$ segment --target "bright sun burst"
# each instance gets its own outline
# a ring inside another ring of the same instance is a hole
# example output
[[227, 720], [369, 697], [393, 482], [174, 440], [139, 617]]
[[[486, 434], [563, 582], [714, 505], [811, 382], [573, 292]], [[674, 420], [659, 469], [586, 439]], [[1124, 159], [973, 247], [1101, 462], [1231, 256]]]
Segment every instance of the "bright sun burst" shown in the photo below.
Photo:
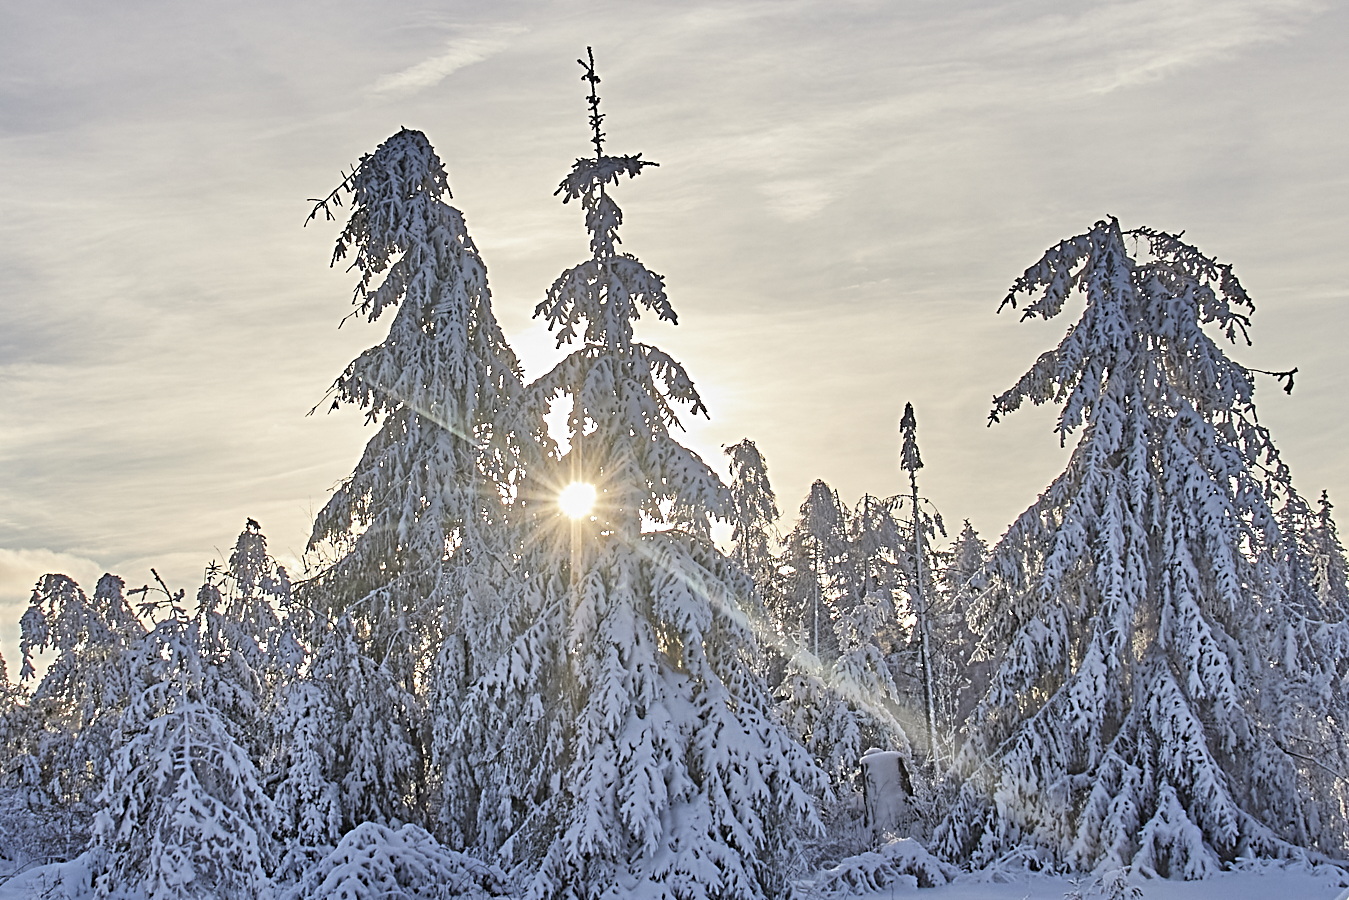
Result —
[[594, 506], [596, 498], [596, 490], [593, 484], [581, 482], [573, 482], [562, 489], [558, 496], [558, 505], [564, 514], [573, 519], [579, 519], [587, 517], [591, 512]]

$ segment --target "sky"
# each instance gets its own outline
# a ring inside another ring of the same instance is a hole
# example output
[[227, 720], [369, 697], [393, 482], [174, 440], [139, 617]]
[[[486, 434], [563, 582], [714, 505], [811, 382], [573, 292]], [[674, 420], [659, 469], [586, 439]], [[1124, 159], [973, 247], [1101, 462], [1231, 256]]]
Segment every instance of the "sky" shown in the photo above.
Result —
[[787, 529], [812, 480], [824, 479], [846, 499], [900, 492], [897, 423], [906, 400], [917, 408], [924, 492], [953, 524], [965, 518], [994, 540], [1064, 466], [1050, 409], [1023, 410], [988, 429], [989, 402], [1060, 338], [1072, 316], [1025, 324], [996, 310], [1012, 281], [1050, 246], [1109, 216], [1178, 233], [1234, 268], [1257, 304], [1251, 345], [1231, 352], [1254, 369], [1300, 369], [1292, 396], [1262, 380], [1256, 402], [1303, 492], [1349, 504], [1346, 470], [1349, 286], [1342, 274], [1349, 193], [1349, 5], [1303, 0], [1009, 0], [854, 0], [379, 2], [336, 0], [191, 4], [154, 0], [0, 0], [0, 649], [16, 675], [17, 622], [38, 575], [61, 570], [91, 589], [103, 570], [144, 585], [154, 570], [192, 595], [208, 562], [226, 557], [247, 516], [260, 521], [275, 554], [299, 572], [312, 518], [373, 433], [356, 410], [307, 415], [351, 358], [382, 338], [388, 322], [346, 321], [354, 275], [328, 264], [340, 223], [304, 219], [354, 161], [404, 126], [424, 131], [446, 163], [457, 204], [487, 264], [497, 315], [532, 377], [560, 355], [531, 311], [555, 276], [589, 254], [579, 209], [552, 196], [574, 159], [591, 152], [578, 57], [594, 46], [610, 153], [641, 153], [661, 166], [618, 188], [624, 248], [664, 275], [680, 324], [639, 321], [637, 336], [682, 360], [705, 397], [711, 419], [688, 422], [683, 440], [724, 472], [722, 446], [750, 437], [765, 455]]

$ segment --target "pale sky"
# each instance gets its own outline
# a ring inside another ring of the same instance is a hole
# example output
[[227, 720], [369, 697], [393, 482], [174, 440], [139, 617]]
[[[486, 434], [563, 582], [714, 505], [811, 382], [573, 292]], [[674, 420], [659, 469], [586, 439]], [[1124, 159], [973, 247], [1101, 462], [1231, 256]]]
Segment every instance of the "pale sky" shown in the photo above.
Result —
[[594, 45], [611, 152], [641, 153], [662, 165], [618, 189], [625, 248], [664, 276], [681, 324], [639, 322], [639, 336], [684, 361], [711, 409], [711, 422], [690, 422], [687, 443], [722, 470], [721, 446], [749, 436], [765, 454], [788, 526], [812, 479], [824, 478], [847, 499], [899, 491], [896, 426], [905, 400], [917, 406], [925, 491], [954, 525], [967, 516], [992, 541], [1063, 466], [1049, 410], [1028, 410], [986, 429], [988, 404], [1059, 338], [1070, 317], [1037, 324], [994, 313], [1012, 280], [1048, 247], [1105, 217], [1179, 232], [1236, 269], [1257, 304], [1252, 346], [1232, 353], [1253, 368], [1301, 370], [1291, 398], [1262, 381], [1258, 405], [1304, 493], [1349, 503], [1344, 469], [1349, 289], [1342, 271], [1349, 205], [1349, 6], [1297, 0], [1125, 0], [1088, 2], [637, 2], [230, 2], [0, 0], [0, 646], [15, 676], [17, 620], [38, 574], [64, 570], [89, 588], [104, 569], [141, 585], [152, 567], [190, 594], [251, 515], [282, 559], [301, 556], [312, 515], [355, 462], [369, 433], [356, 410], [305, 417], [352, 356], [381, 339], [388, 325], [347, 322], [352, 275], [327, 268], [337, 223], [303, 225], [310, 203], [336, 186], [342, 169], [403, 126], [424, 130], [446, 163], [456, 198], [488, 266], [497, 313], [532, 377], [556, 356], [530, 313], [555, 275], [588, 254], [579, 210], [551, 196], [575, 157], [590, 153], [578, 56]]

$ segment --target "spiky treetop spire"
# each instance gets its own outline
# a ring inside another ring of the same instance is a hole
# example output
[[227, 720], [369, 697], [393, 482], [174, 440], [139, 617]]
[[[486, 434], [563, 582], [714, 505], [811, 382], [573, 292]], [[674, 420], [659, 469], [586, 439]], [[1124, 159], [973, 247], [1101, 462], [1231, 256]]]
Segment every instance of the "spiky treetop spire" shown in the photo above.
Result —
[[916, 482], [916, 471], [924, 466], [919, 451], [916, 438], [916, 419], [913, 407], [911, 402], [906, 402], [905, 408], [900, 424], [900, 429], [902, 437], [902, 444], [900, 464], [902, 469], [909, 473], [911, 482]]
[[596, 73], [592, 48], [587, 46], [587, 60], [577, 60], [578, 64], [582, 65], [585, 71], [581, 79], [590, 83], [590, 93], [588, 99], [590, 114], [589, 118], [593, 133], [592, 142], [595, 146], [597, 159], [602, 158], [603, 154], [603, 141], [604, 135], [600, 127], [605, 116], [599, 112], [600, 98], [597, 93], [597, 87], [601, 80]]
[[[573, 199], [580, 199], [586, 212], [586, 225], [591, 234], [591, 250], [596, 260], [614, 256], [618, 242], [617, 230], [622, 221], [622, 211], [608, 196], [605, 188], [608, 183], [617, 184], [623, 174], [634, 177], [646, 166], [659, 166], [654, 162], [642, 160], [640, 153], [627, 156], [605, 156], [603, 152], [604, 135], [601, 125], [605, 116], [599, 112], [600, 98], [596, 90], [600, 80], [595, 69], [593, 51], [588, 47], [586, 60], [577, 60], [585, 71], [581, 78], [591, 86], [587, 101], [590, 111], [589, 118], [596, 155], [593, 159], [578, 158], [572, 170], [560, 184], [554, 195], [562, 195], [564, 204]], [[675, 321], [673, 310], [657, 309], [659, 318]], [[558, 345], [570, 340], [570, 332], [559, 330]], [[536, 312], [536, 316], [543, 311], [546, 301]]]

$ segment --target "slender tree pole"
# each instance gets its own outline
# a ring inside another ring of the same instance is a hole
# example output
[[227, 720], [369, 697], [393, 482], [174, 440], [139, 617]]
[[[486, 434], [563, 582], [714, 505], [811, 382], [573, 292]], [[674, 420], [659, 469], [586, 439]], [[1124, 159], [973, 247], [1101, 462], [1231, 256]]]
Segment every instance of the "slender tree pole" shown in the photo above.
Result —
[[939, 748], [936, 731], [935, 692], [933, 681], [929, 605], [924, 562], [925, 554], [925, 535], [920, 513], [920, 501], [916, 477], [917, 470], [923, 466], [916, 439], [916, 417], [911, 403], [906, 403], [900, 426], [902, 438], [901, 468], [909, 474], [911, 494], [914, 555], [915, 560], [913, 590], [919, 632], [920, 656], [929, 757], [934, 768], [938, 767]]

